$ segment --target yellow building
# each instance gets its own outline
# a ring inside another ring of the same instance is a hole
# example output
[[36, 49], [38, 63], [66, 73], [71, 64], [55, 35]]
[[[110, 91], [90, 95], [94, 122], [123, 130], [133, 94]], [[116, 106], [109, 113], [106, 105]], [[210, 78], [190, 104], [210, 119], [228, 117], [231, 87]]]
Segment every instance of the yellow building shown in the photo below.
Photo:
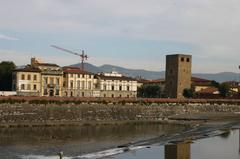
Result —
[[31, 64], [32, 66], [41, 70], [41, 95], [39, 96], [62, 96], [63, 74], [63, 72], [61, 67], [55, 64], [41, 62], [35, 58], [32, 58], [31, 60]]
[[13, 90], [17, 92], [17, 95], [28, 96], [40, 96], [41, 94], [41, 70], [33, 67], [29, 65], [27, 67], [15, 69], [13, 73], [13, 87], [12, 85]]
[[74, 97], [93, 97], [94, 95], [94, 91], [95, 87], [94, 82], [94, 74], [84, 71], [76, 67], [63, 67], [64, 75], [64, 83], [63, 81], [64, 92], [63, 96]]
[[76, 67], [61, 67], [55, 64], [48, 63], [44, 63], [32, 57], [31, 64], [23, 68], [16, 69], [13, 74], [13, 90], [16, 90], [17, 95], [34, 96], [38, 96], [75, 97], [123, 97], [128, 98], [137, 96], [137, 80], [129, 77], [127, 77], [115, 72], [109, 73], [103, 73], [95, 75], [91, 73], [84, 71]]

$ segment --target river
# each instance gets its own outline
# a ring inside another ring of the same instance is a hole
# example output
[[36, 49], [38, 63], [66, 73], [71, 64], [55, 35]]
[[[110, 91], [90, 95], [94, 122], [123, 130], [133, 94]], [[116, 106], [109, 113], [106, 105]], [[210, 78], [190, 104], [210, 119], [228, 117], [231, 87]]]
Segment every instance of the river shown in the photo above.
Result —
[[[154, 124], [138, 124], [133, 124], [119, 125], [83, 126], [79, 127], [75, 126], [63, 127], [43, 127], [21, 128], [0, 128], [0, 159], [59, 159], [58, 153], [62, 151], [64, 155], [63, 159], [72, 159], [89, 158], [93, 159], [97, 158], [112, 159], [239, 159], [239, 133], [238, 129], [219, 131], [217, 127], [209, 132], [210, 128], [202, 127], [195, 129], [187, 126]], [[194, 140], [183, 140], [186, 138], [191, 135]]]

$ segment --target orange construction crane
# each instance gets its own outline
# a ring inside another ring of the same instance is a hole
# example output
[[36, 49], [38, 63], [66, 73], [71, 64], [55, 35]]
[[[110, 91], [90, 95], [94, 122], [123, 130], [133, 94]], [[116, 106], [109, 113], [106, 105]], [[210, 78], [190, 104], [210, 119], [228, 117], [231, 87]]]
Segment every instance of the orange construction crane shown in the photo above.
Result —
[[59, 47], [55, 45], [51, 45], [51, 47], [58, 49], [62, 51], [64, 51], [77, 56], [80, 56], [81, 60], [81, 68], [84, 72], [84, 61], [88, 59], [89, 58], [87, 54], [84, 53], [84, 50], [82, 50], [82, 54], [77, 53], [63, 48]]

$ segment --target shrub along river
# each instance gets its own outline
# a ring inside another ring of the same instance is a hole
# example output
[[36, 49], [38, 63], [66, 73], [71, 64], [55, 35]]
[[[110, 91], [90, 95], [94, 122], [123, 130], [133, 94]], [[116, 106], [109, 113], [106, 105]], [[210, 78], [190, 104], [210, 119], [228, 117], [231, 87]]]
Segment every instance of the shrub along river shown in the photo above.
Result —
[[158, 124], [154, 123], [148, 124], [133, 124], [106, 125], [82, 126], [54, 127], [8, 128], [0, 128], [0, 159], [59, 159], [58, 153], [62, 151], [64, 155], [63, 159], [99, 158], [126, 159], [212, 159], [239, 159], [239, 136], [238, 125], [235, 123], [210, 123], [198, 126], [192, 127], [180, 125], [166, 124]]

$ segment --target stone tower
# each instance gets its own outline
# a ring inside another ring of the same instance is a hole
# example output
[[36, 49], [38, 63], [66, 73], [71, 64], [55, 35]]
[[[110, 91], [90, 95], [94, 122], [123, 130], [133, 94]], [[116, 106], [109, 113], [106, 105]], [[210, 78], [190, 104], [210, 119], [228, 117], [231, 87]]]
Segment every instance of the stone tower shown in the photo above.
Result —
[[165, 90], [166, 92], [166, 96], [170, 98], [183, 98], [183, 90], [186, 88], [191, 88], [191, 78], [192, 72], [191, 74], [192, 56], [190, 55], [179, 54], [176, 54], [172, 55], [167, 55], [166, 58], [166, 70], [165, 74], [166, 84]]

